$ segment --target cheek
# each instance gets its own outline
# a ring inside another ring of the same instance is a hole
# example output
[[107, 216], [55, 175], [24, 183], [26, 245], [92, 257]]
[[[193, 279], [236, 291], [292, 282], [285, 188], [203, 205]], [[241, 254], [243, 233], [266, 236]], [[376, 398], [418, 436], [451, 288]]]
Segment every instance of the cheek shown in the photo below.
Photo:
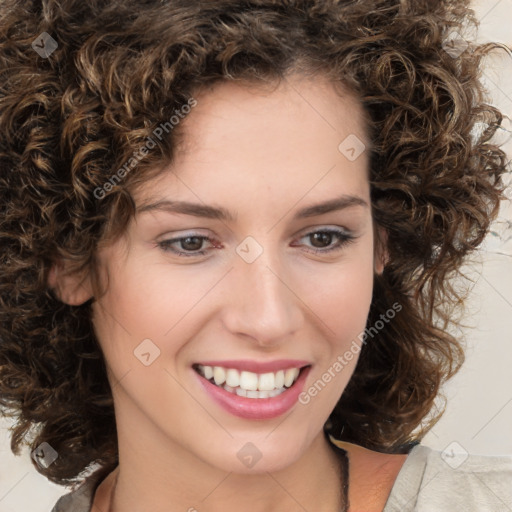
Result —
[[152, 281], [147, 276], [128, 265], [127, 267], [110, 275], [108, 291], [101, 299], [93, 304], [93, 323], [96, 334], [110, 367], [116, 369], [116, 373], [125, 372], [133, 368], [136, 363], [141, 364], [135, 358], [134, 352], [141, 343], [148, 339], [153, 341], [158, 348], [163, 332], [169, 329], [169, 317], [165, 321], [157, 312], [163, 300], [158, 295], [158, 290], [151, 286]]
[[299, 397], [299, 402], [308, 408], [309, 413], [323, 422], [327, 412], [333, 410], [354, 372], [360, 353], [364, 333], [371, 303], [373, 287], [373, 264], [372, 247], [369, 243], [364, 250], [355, 251], [340, 264], [331, 266], [323, 272], [323, 285], [320, 292], [311, 297], [311, 309], [318, 313], [321, 320], [317, 325], [322, 325], [325, 342], [315, 347], [318, 366], [311, 375], [304, 390]]
[[[164, 267], [158, 266], [129, 264], [123, 268], [110, 275], [108, 293], [100, 300], [96, 309], [96, 322], [100, 329], [116, 333], [115, 340], [120, 337], [134, 341], [150, 337], [161, 337], [171, 327], [177, 304], [181, 304], [187, 289], [180, 283], [167, 277]], [[182, 293], [177, 293], [175, 289], [180, 289]], [[134, 257], [131, 263], [138, 258]]]
[[357, 251], [347, 252], [347, 257], [334, 264], [327, 264], [311, 272], [308, 281], [303, 289], [314, 290], [305, 301], [324, 323], [328, 337], [337, 345], [344, 344], [364, 330], [368, 315], [372, 298], [374, 273], [372, 247], [371, 243], [360, 244]]
[[133, 257], [126, 266], [111, 273], [108, 292], [100, 301], [93, 304], [93, 322], [95, 331], [109, 365], [118, 375], [141, 366], [136, 354], [150, 352], [152, 357], [156, 354], [169, 356], [180, 350], [182, 344], [181, 340], [185, 340], [191, 332], [183, 332], [184, 327], [189, 330], [201, 300], [216, 283], [218, 276], [194, 271], [193, 266], [185, 267], [179, 272], [172, 272], [163, 264], [146, 265], [141, 258]]

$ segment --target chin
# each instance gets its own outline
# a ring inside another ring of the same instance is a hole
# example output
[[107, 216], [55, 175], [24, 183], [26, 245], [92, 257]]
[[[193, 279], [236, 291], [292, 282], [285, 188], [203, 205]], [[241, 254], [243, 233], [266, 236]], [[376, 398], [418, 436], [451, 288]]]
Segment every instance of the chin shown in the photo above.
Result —
[[269, 429], [263, 436], [246, 436], [233, 439], [230, 446], [223, 445], [222, 452], [209, 453], [208, 462], [224, 471], [240, 474], [262, 474], [268, 472], [276, 472], [284, 469], [296, 462], [303, 453], [305, 440], [296, 439], [296, 432], [287, 436], [283, 430], [281, 437], [277, 435], [271, 437], [267, 434], [273, 430]]

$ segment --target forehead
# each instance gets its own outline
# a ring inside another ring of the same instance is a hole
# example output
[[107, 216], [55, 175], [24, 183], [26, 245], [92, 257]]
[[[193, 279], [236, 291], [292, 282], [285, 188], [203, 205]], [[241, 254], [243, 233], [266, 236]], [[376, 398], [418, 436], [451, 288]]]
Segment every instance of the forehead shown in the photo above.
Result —
[[[305, 138], [315, 141], [314, 131], [318, 131], [321, 138], [328, 131], [342, 135], [348, 133], [356, 134], [367, 144], [364, 110], [359, 100], [346, 88], [339, 83], [335, 86], [325, 76], [307, 77], [295, 74], [287, 77], [277, 84], [241, 84], [233, 82], [220, 82], [211, 87], [201, 89], [195, 96], [198, 104], [194, 111], [183, 124], [183, 131], [189, 135], [188, 142], [201, 137], [202, 142], [227, 135], [237, 138], [258, 134], [258, 138], [266, 141], [271, 140], [285, 146], [287, 139], [286, 135], [292, 133], [302, 133]], [[287, 129], [277, 141], [272, 138], [276, 131], [283, 128]]]
[[228, 187], [233, 187], [233, 192], [261, 195], [272, 190], [287, 190], [298, 198], [310, 189], [315, 193], [323, 194], [331, 188], [340, 189], [340, 183], [345, 183], [340, 193], [364, 192], [367, 186], [368, 142], [362, 106], [355, 96], [344, 90], [337, 90], [325, 77], [307, 78], [292, 75], [273, 86], [243, 85], [231, 82], [223, 82], [209, 88], [204, 88], [194, 95], [197, 105], [180, 124], [182, 135], [174, 161], [169, 167], [170, 173], [166, 173], [140, 191], [138, 203], [166, 193], [200, 197], [206, 193]]

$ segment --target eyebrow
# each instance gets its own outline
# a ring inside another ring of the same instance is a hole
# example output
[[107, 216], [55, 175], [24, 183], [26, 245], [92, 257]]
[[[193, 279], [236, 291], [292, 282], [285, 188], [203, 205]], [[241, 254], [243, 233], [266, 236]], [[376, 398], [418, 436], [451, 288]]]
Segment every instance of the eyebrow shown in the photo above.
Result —
[[[235, 222], [237, 217], [223, 207], [217, 207], [201, 204], [182, 201], [160, 200], [155, 202], [141, 205], [137, 209], [137, 213], [161, 211], [163, 212], [183, 214], [199, 217], [227, 221]], [[320, 203], [303, 208], [296, 213], [293, 218], [298, 219], [311, 217], [355, 206], [360, 206], [368, 208], [369, 204], [362, 197], [351, 195], [343, 195], [336, 198]]]

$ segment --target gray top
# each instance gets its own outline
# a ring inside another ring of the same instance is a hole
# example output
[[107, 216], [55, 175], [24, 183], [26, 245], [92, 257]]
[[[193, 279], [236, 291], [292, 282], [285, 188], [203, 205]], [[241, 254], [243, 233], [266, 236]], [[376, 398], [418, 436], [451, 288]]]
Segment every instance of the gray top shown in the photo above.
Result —
[[[512, 456], [492, 456], [470, 455], [466, 458], [451, 451], [447, 457], [443, 453], [419, 444], [411, 449], [394, 483], [383, 512], [512, 512]], [[90, 477], [77, 489], [61, 497], [57, 502], [51, 512], [90, 512], [95, 491], [101, 481]]]
[[453, 450], [442, 456], [443, 452], [433, 450], [420, 444], [412, 449], [401, 469], [390, 493], [383, 512], [463, 512], [512, 512], [512, 456], [493, 456], [471, 455], [465, 456], [454, 454]]

